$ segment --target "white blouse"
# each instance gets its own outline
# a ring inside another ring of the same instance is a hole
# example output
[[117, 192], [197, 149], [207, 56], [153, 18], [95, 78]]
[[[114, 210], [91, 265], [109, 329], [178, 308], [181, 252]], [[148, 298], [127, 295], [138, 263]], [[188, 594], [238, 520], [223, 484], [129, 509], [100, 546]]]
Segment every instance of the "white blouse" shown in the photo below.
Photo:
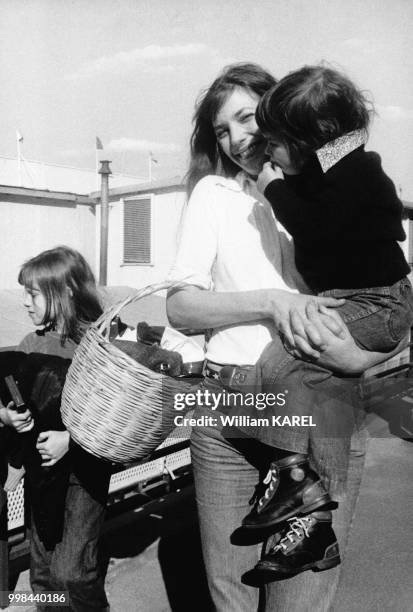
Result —
[[[229, 292], [271, 288], [308, 291], [295, 267], [293, 247], [290, 237], [281, 225], [276, 223], [271, 207], [262, 195], [258, 193], [253, 182], [240, 172], [236, 179], [229, 179], [217, 176], [207, 176], [197, 184], [187, 205], [181, 229], [177, 255], [169, 276], [170, 280], [180, 280], [205, 290], [220, 292]], [[223, 364], [254, 364], [266, 345], [276, 333], [274, 325], [270, 320], [260, 320], [247, 323], [221, 327], [214, 331], [207, 347], [207, 359]]]

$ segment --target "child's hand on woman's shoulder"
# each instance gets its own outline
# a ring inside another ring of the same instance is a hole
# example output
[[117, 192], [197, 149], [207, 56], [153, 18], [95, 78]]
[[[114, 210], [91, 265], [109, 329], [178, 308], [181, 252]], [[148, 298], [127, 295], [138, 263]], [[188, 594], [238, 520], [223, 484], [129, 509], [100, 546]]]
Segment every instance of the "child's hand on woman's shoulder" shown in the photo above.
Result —
[[282, 170], [277, 166], [273, 167], [270, 161], [264, 163], [263, 167], [258, 177], [257, 182], [257, 189], [263, 194], [269, 183], [276, 179], [282, 179], [284, 178]]

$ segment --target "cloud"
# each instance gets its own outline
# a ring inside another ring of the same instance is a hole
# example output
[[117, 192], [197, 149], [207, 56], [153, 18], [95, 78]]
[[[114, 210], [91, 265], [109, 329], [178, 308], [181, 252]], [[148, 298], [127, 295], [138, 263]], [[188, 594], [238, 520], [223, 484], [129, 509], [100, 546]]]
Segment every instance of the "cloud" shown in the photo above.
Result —
[[379, 45], [377, 40], [354, 37], [354, 38], [347, 39], [341, 42], [341, 46], [344, 47], [345, 51], [352, 54], [366, 56], [370, 57], [378, 53], [385, 43], [384, 41], [380, 41]]
[[347, 39], [342, 42], [343, 46], [353, 49], [361, 49], [365, 50], [370, 48], [370, 42], [365, 39], [355, 37], [353, 38]]
[[56, 156], [63, 158], [68, 158], [72, 157], [74, 158], [83, 155], [87, 155], [90, 153], [90, 149], [82, 148], [76, 148], [78, 149], [72, 148], [74, 149], [63, 149], [56, 152]]
[[380, 105], [376, 105], [376, 109], [379, 117], [382, 119], [393, 121], [409, 120], [413, 119], [413, 109], [392, 105], [384, 106]]
[[132, 151], [139, 151], [146, 152], [150, 151], [158, 153], [175, 153], [182, 150], [181, 146], [171, 143], [162, 143], [144, 140], [138, 140], [125, 137], [111, 140], [104, 148], [115, 152]]
[[169, 46], [151, 45], [141, 48], [136, 48], [129, 51], [121, 52], [115, 54], [111, 56], [105, 56], [84, 64], [77, 72], [70, 74], [65, 77], [68, 80], [91, 77], [100, 74], [126, 72], [138, 68], [144, 71], [153, 71], [162, 72], [174, 70], [174, 68], [171, 62], [179, 62], [189, 57], [193, 57], [205, 55], [218, 56], [218, 52], [201, 43], [189, 43], [184, 45], [173, 45]]

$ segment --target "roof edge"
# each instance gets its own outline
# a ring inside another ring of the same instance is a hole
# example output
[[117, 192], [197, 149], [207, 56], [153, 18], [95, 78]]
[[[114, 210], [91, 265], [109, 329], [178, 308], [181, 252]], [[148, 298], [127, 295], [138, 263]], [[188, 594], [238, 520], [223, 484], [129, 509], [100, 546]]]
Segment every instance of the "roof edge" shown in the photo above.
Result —
[[68, 192], [53, 191], [42, 189], [0, 185], [0, 198], [4, 201], [12, 201], [19, 202], [36, 199], [47, 200], [52, 200], [64, 202], [68, 202], [73, 204], [94, 205], [98, 202], [91, 195], [79, 194]]
[[[122, 186], [113, 188], [109, 190], [109, 196], [111, 200], [126, 196], [147, 193], [159, 193], [173, 191], [186, 191], [186, 185], [182, 176], [176, 176], [143, 183]], [[94, 191], [89, 195], [93, 198], [99, 199], [100, 195], [100, 191]]]

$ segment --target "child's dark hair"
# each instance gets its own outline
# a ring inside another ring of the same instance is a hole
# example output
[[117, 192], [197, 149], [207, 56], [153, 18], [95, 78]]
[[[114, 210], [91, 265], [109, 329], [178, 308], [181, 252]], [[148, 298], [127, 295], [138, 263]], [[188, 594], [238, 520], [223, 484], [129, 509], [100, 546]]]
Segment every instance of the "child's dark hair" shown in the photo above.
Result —
[[293, 161], [299, 163], [306, 160], [312, 153], [327, 143], [347, 133], [361, 129], [367, 130], [373, 108], [365, 96], [344, 74], [325, 66], [306, 66], [290, 73], [282, 79], [263, 96], [256, 111], [257, 124], [266, 137], [274, 137], [287, 147]]
[[191, 156], [189, 169], [186, 177], [188, 196], [192, 192], [193, 188], [200, 179], [209, 174], [222, 174], [226, 176], [235, 176], [241, 169], [225, 155], [221, 153], [213, 126], [213, 122], [220, 109], [231, 93], [237, 88], [246, 89], [260, 97], [276, 83], [275, 78], [266, 70], [255, 63], [234, 63], [225, 67], [209, 88], [202, 93], [197, 102], [193, 120], [194, 128], [191, 138]]
[[102, 309], [98, 295], [94, 276], [90, 267], [82, 255], [77, 251], [65, 246], [58, 247], [45, 251], [25, 262], [19, 271], [18, 283], [31, 290], [36, 282], [46, 301], [46, 309], [43, 324], [53, 329], [59, 324], [61, 331], [62, 346], [67, 338], [79, 343], [86, 324], [96, 320], [102, 314]]

